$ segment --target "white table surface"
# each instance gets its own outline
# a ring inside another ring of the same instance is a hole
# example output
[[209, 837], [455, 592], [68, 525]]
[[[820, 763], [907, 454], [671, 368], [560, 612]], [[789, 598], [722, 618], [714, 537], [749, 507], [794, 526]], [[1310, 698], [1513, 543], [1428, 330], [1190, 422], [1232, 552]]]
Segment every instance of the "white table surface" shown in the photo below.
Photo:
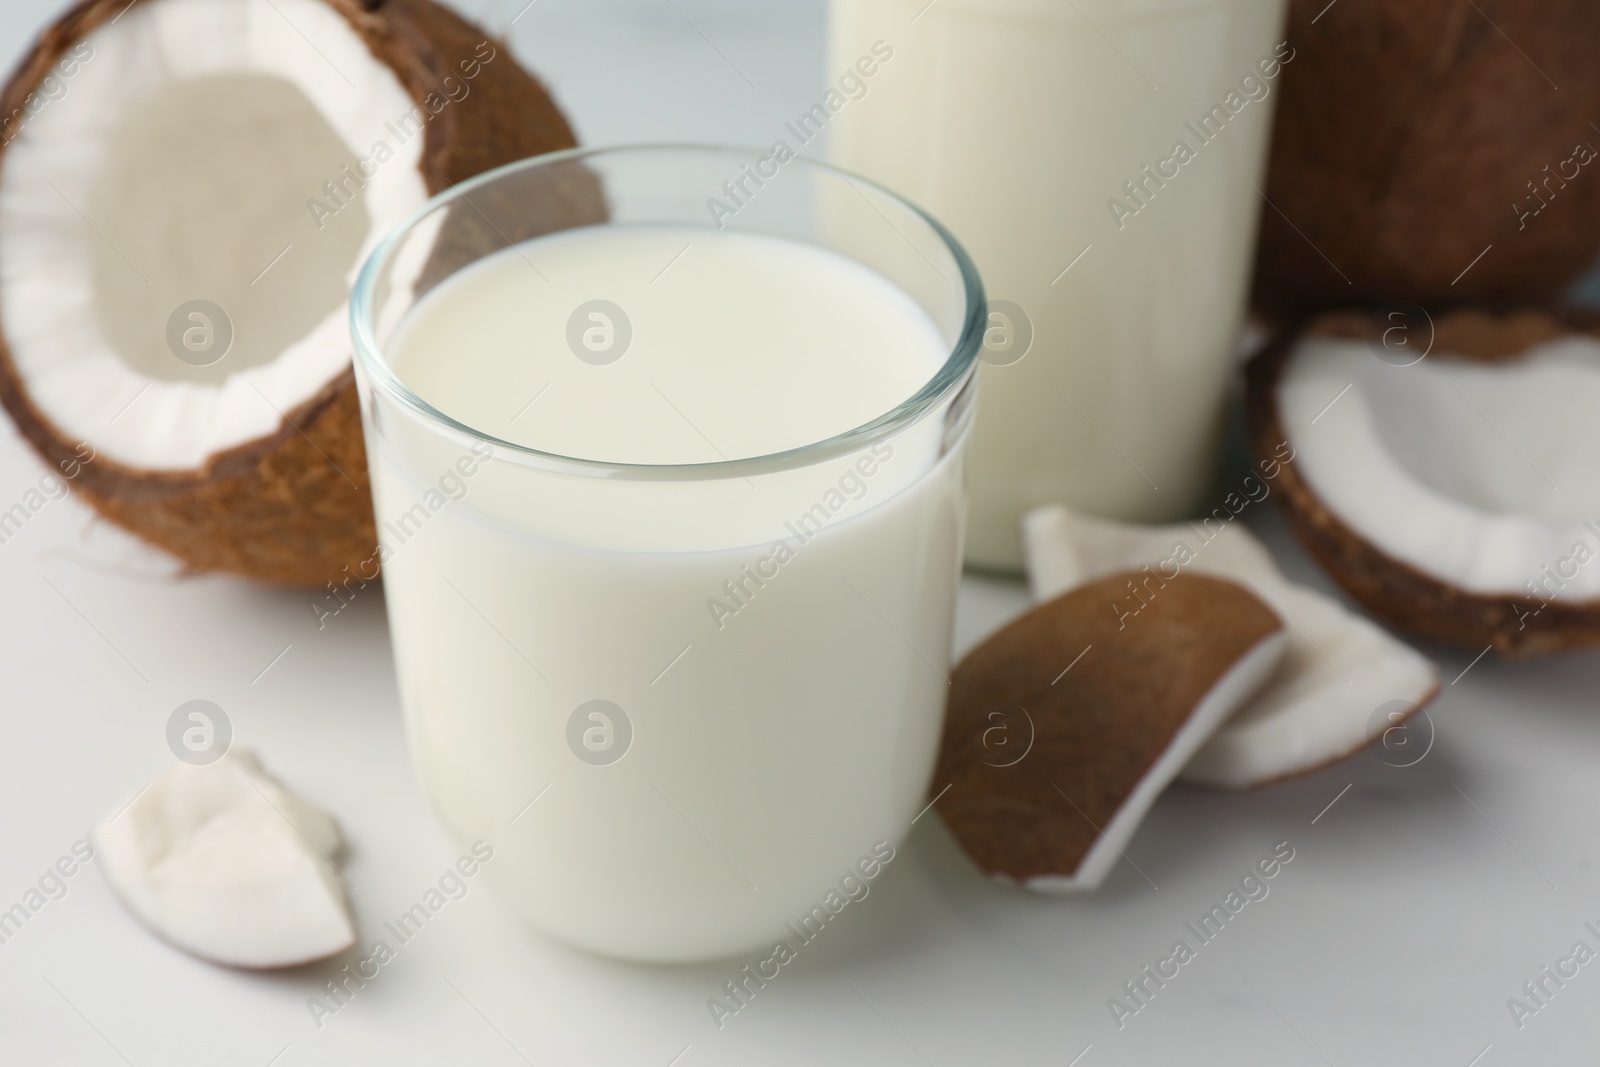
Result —
[[[1400, 770], [1367, 753], [1311, 777], [1245, 796], [1172, 788], [1137, 835], [1123, 863], [1094, 897], [1062, 901], [1005, 890], [976, 874], [935, 819], [923, 819], [888, 873], [720, 1032], [705, 1006], [736, 966], [636, 967], [585, 957], [519, 928], [485, 888], [448, 907], [339, 1013], [316, 1026], [305, 1004], [328, 973], [242, 974], [204, 965], [160, 944], [122, 913], [91, 864], [0, 950], [0, 1064], [10, 1065], [597, 1064], [1069, 1064], [1500, 1065], [1593, 1062], [1600, 1037], [1600, 961], [1584, 967], [1519, 1031], [1506, 1000], [1581, 939], [1600, 950], [1595, 854], [1600, 841], [1600, 728], [1594, 707], [1600, 656], [1580, 655], [1525, 666], [1479, 661], [1432, 708], [1437, 743], [1421, 764]], [[238, 743], [256, 748], [275, 772], [337, 815], [352, 845], [347, 868], [365, 946], [456, 858], [411, 778], [397, 711], [381, 597], [367, 594], [319, 632], [305, 595], [263, 590], [224, 577], [171, 581], [154, 558], [69, 499], [49, 505], [0, 551], [0, 813], [0, 908], [7, 907], [120, 800], [171, 765], [163, 728], [176, 704], [202, 696], [227, 709]], [[768, 143], [784, 117], [808, 106], [823, 84], [821, 5], [697, 0], [539, 0], [513, 26], [515, 49], [550, 81], [588, 143], [678, 139]], [[1252, 904], [1119, 1031], [1105, 1002], [1158, 957], [1278, 841], [1296, 849], [1265, 900]], [[958, 621], [963, 650], [1023, 605], [1020, 586], [968, 579]], [[41, 469], [8, 427], [0, 430], [0, 500], [8, 504], [37, 482]], [[0, 10], [0, 41], [13, 53], [51, 11], [48, 1], [7, 0]], [[1292, 575], [1327, 589], [1267, 506], [1252, 517]], [[1448, 684], [1473, 656], [1432, 649]], [[495, 17], [503, 27], [524, 0], [503, 0]]]

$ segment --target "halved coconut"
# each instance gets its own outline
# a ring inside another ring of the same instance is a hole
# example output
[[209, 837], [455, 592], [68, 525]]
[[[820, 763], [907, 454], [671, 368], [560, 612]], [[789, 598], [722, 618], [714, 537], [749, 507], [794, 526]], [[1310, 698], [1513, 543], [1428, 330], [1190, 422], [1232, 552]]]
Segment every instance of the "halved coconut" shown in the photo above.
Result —
[[224, 570], [279, 584], [316, 585], [370, 559], [376, 546], [346, 324], [346, 298], [358, 266], [382, 235], [436, 192], [495, 165], [574, 144], [572, 132], [539, 83], [483, 32], [429, 0], [84, 0], [43, 33], [0, 95], [5, 134], [0, 159], [0, 400], [42, 458], [66, 472], [100, 513], [201, 570]]
[[1233, 519], [1221, 524], [1215, 518], [1168, 526], [1143, 526], [1090, 517], [1058, 505], [1029, 512], [1022, 524], [1031, 590], [1041, 602], [1117, 571], [1138, 570], [1125, 609], [1137, 613], [1143, 598], [1158, 596], [1173, 575], [1198, 572], [1241, 583], [1268, 603], [1288, 624], [1287, 650], [1269, 681], [1201, 746], [1183, 769], [1182, 782], [1244, 790], [1313, 771], [1362, 750], [1431, 700], [1440, 688], [1436, 671], [1427, 659], [1331, 598], [1287, 581], [1256, 535]]
[[355, 944], [355, 932], [340, 874], [331, 862], [343, 846], [333, 819], [290, 792], [265, 773], [253, 755], [236, 750], [207, 765], [180, 764], [96, 828], [92, 839], [107, 883], [134, 916], [172, 945], [208, 961], [252, 970], [296, 966], [335, 954]]
[[1393, 299], [1456, 304], [1550, 300], [1591, 265], [1600, 249], [1600, 182], [1592, 181], [1600, 143], [1592, 123], [1600, 90], [1600, 6], [1586, 0], [1555, 0], [1534, 4], [1463, 0], [1389, 0], [1379, 3], [1290, 0], [1285, 33], [1290, 55], [1282, 65], [1253, 286], [1256, 307], [1284, 322], [1304, 313]]
[[1600, 644], [1600, 424], [1600, 341], [1592, 318], [1530, 311], [1501, 315], [1466, 311], [1404, 325], [1415, 336], [1401, 360], [1391, 316], [1328, 315], [1263, 353], [1250, 367], [1250, 404], [1255, 448], [1264, 457], [1287, 444], [1295, 454], [1278, 479], [1291, 525], [1310, 551], [1355, 599], [1395, 626], [1445, 642], [1522, 657]]

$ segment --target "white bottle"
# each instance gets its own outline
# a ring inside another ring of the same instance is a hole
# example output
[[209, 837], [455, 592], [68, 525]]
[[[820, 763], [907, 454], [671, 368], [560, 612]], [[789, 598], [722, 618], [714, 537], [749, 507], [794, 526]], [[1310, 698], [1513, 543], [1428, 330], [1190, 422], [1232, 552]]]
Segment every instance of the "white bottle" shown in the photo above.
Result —
[[827, 128], [832, 159], [916, 201], [951, 228], [976, 259], [990, 299], [994, 349], [986, 360], [972, 448], [968, 562], [1006, 570], [1020, 565], [1017, 519], [1032, 506], [1054, 501], [1129, 520], [1180, 518], [1202, 502], [1210, 479], [1254, 243], [1271, 110], [1283, 64], [1294, 57], [1282, 38], [1283, 0], [831, 0], [831, 73], [839, 90]]

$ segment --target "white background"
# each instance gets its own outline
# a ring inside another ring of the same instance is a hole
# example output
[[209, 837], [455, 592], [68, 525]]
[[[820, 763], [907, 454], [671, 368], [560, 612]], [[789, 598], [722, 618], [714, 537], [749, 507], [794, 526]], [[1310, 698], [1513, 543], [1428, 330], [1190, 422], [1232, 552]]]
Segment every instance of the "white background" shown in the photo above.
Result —
[[[1505, 1003], [1530, 978], [1600, 923], [1594, 856], [1600, 832], [1599, 656], [1585, 655], [1514, 667], [1486, 657], [1452, 685], [1473, 657], [1430, 648], [1448, 684], [1432, 712], [1437, 743], [1420, 765], [1396, 770], [1367, 753], [1314, 776], [1245, 796], [1172, 788], [1134, 840], [1124, 863], [1093, 898], [1061, 901], [1004, 890], [976, 874], [934, 818], [924, 818], [885, 875], [720, 1033], [704, 1005], [736, 967], [638, 968], [582, 956], [518, 927], [482, 887], [445, 909], [347, 1008], [317, 1028], [304, 1003], [328, 975], [316, 969], [266, 976], [219, 970], [164, 947], [123, 914], [91, 865], [0, 951], [0, 1064], [242, 1065], [483, 1063], [684, 1065], [829, 1063], [1066, 1065], [1205, 1064], [1469, 1066], [1593, 1062], [1600, 1024], [1600, 962], [1586, 967], [1519, 1033]], [[175, 705], [202, 696], [225, 707], [240, 743], [342, 821], [363, 946], [423, 893], [455, 858], [411, 777], [401, 734], [380, 596], [369, 592], [319, 632], [305, 597], [220, 578], [171, 581], [148, 555], [69, 500], [51, 504], [0, 550], [0, 813], [0, 908], [14, 902], [94, 823], [171, 764], [163, 729]], [[587, 143], [674, 139], [768, 144], [782, 122], [819, 98], [825, 79], [821, 4], [690, 0], [538, 0], [511, 28], [516, 52], [547, 79]], [[1105, 1001], [1158, 957], [1278, 841], [1294, 846], [1295, 860], [1123, 1030], [1113, 1025]], [[1022, 606], [1020, 587], [968, 581], [960, 610], [963, 649]], [[43, 471], [7, 426], [0, 430], [0, 508], [20, 498]], [[3, 0], [0, 41], [14, 55], [54, 9], [48, 0]], [[1284, 535], [1270, 503], [1248, 513], [1294, 576], [1329, 587]], [[503, 29], [524, 0], [471, 5]]]

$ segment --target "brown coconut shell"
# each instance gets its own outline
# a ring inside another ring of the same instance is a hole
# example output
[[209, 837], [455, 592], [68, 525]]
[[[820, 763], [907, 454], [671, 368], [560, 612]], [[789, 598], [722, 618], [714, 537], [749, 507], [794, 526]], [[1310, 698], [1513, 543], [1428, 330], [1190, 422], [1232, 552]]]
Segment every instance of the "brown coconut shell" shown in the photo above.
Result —
[[[284, 586], [316, 586], [341, 576], [344, 569], [370, 576], [375, 565], [376, 538], [354, 376], [348, 369], [286, 414], [278, 432], [212, 457], [201, 470], [156, 473], [122, 465], [103, 455], [80, 466], [77, 446], [35, 407], [19, 377], [0, 320], [0, 400], [23, 435], [47, 463], [62, 470], [79, 469], [73, 484], [101, 515], [183, 560], [192, 571], [221, 571]], [[488, 169], [534, 155], [575, 146], [573, 131], [539, 81], [516, 63], [503, 43], [492, 42], [500, 53], [482, 66], [474, 84], [475, 106], [444, 108], [426, 123], [420, 171], [431, 195]], [[418, 106], [489, 36], [433, 0], [326, 0], [366, 42], [374, 57], [390, 68]], [[19, 63], [0, 96], [0, 114], [17, 109], [67, 49], [127, 8], [127, 0], [82, 0], [45, 31]]]
[[[1371, 544], [1320, 500], [1294, 461], [1283, 464], [1276, 484], [1289, 525], [1303, 545], [1340, 586], [1371, 613], [1395, 627], [1423, 637], [1477, 651], [1490, 646], [1507, 658], [1522, 659], [1580, 648], [1600, 646], [1600, 602], [1544, 602], [1528, 596], [1478, 594], [1460, 590], [1393, 557]], [[1495, 312], [1461, 310], [1436, 317], [1431, 359], [1460, 358], [1487, 361], [1513, 360], [1536, 344], [1578, 331], [1600, 338], [1600, 315], [1572, 309]], [[1279, 339], [1253, 360], [1248, 368], [1247, 402], [1253, 448], [1259, 457], [1272, 457], [1288, 438], [1277, 406], [1277, 389], [1290, 355], [1299, 341], [1309, 336], [1341, 337], [1379, 344], [1390, 323], [1385, 317], [1354, 313], [1334, 313], [1314, 319], [1299, 333]]]
[[1012, 882], [1074, 874], [1101, 834], [1206, 697], [1241, 659], [1284, 626], [1270, 607], [1241, 585], [1210, 576], [1186, 574], [1167, 580], [1133, 619], [1124, 619], [1130, 583], [1146, 576], [1133, 570], [1091, 582], [1032, 609], [970, 652], [954, 672], [935, 781], [938, 814], [966, 853], [985, 872]]
[[[1600, 109], [1600, 5], [1588, 0], [1342, 0], [1290, 0], [1287, 37], [1295, 52], [1282, 71], [1261, 225], [1253, 298], [1257, 309], [1277, 321], [1326, 309], [1404, 300], [1426, 305], [1546, 302], [1593, 263], [1600, 248], [1600, 160], [1565, 166], [1566, 180], [1557, 172], [1580, 143], [1600, 151], [1600, 132], [1592, 123]], [[1538, 207], [1530, 181], [1549, 202], [1537, 215], [1520, 221], [1513, 204]]]

